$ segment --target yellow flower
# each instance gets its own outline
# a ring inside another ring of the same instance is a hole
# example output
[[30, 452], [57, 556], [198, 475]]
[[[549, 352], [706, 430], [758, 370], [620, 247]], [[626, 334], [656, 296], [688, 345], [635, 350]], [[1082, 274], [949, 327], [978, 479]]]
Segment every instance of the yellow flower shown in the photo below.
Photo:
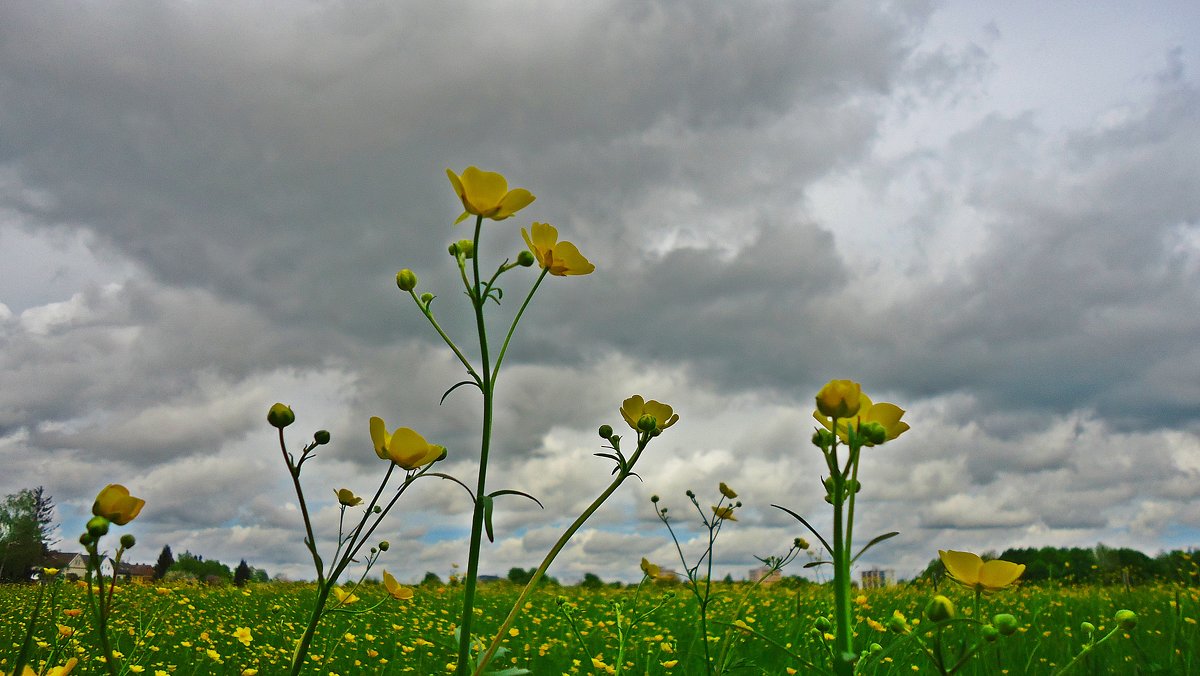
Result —
[[566, 241], [558, 242], [558, 231], [550, 224], [534, 222], [531, 227], [532, 234], [522, 227], [522, 236], [541, 267], [554, 276], [585, 275], [594, 271], [595, 266], [584, 257], [573, 243]]
[[347, 592], [338, 587], [334, 587], [332, 591], [337, 600], [340, 605], [348, 605], [356, 602], [361, 599], [352, 593]]
[[731, 521], [738, 521], [734, 515], [732, 507], [726, 506], [719, 507], [714, 505], [711, 508], [716, 518], [719, 519]]
[[[909, 425], [900, 419], [906, 412], [894, 404], [883, 402], [874, 404], [866, 394], [860, 394], [858, 410], [851, 417], [838, 419], [837, 435], [844, 441], [848, 440], [847, 428], [854, 425], [856, 429], [861, 425], [877, 424], [883, 428], [883, 442], [896, 438], [904, 432], [910, 429]], [[813, 412], [813, 417], [827, 429], [833, 432], [833, 426], [830, 417], [823, 414], [819, 408]], [[875, 446], [876, 442], [865, 439], [864, 446]]]
[[399, 584], [397, 580], [389, 573], [385, 570], [383, 573], [383, 582], [386, 590], [391, 597], [397, 600], [407, 600], [413, 598], [414, 594], [412, 589]]
[[651, 578], [657, 578], [660, 574], [660, 568], [658, 565], [651, 563], [647, 558], [643, 557], [640, 565], [641, 569], [645, 575]]
[[851, 417], [858, 413], [861, 391], [861, 384], [848, 380], [830, 380], [816, 395], [817, 410], [824, 416], [836, 418], [844, 418]]
[[335, 490], [335, 494], [340, 504], [344, 506], [351, 507], [356, 506], [362, 503], [363, 499], [353, 494], [353, 492], [349, 489], [343, 488]]
[[678, 664], [678, 660], [669, 660], [661, 662], [661, 666], [665, 668], [670, 669], [674, 667]]
[[674, 414], [671, 406], [654, 400], [646, 401], [639, 395], [634, 395], [624, 401], [620, 410], [623, 418], [637, 432], [639, 419], [645, 415], [653, 416], [656, 421], [656, 430], [662, 431], [674, 424], [679, 418], [678, 414]]
[[420, 434], [409, 428], [397, 428], [394, 433], [388, 435], [385, 422], [377, 417], [371, 417], [370, 422], [370, 433], [377, 455], [382, 459], [388, 459], [406, 470], [414, 470], [437, 460], [445, 453], [445, 448], [439, 445], [428, 443]]
[[70, 626], [61, 624], [57, 624], [58, 632], [62, 637], [67, 638], [73, 636], [75, 632], [75, 628]]
[[[64, 665], [50, 668], [43, 672], [42, 676], [67, 676], [74, 668], [78, 663], [78, 658], [71, 657]], [[23, 671], [23, 676], [37, 676], [38, 672], [35, 671], [30, 667], [26, 665]]]
[[249, 646], [252, 640], [252, 635], [249, 627], [240, 627], [235, 630], [232, 635], [245, 646]]
[[1025, 569], [1025, 565], [997, 559], [985, 562], [978, 555], [968, 552], [939, 550], [939, 557], [944, 565], [949, 576], [956, 582], [966, 587], [988, 594], [1007, 588], [1017, 581]]
[[471, 165], [459, 176], [447, 168], [447, 174], [454, 189], [463, 204], [464, 211], [455, 222], [460, 223], [471, 215], [475, 215], [499, 221], [510, 217], [518, 211], [533, 202], [535, 198], [529, 191], [521, 188], [509, 191], [506, 179], [499, 173], [482, 171]]
[[723, 482], [719, 482], [719, 490], [722, 495], [726, 498], [731, 500], [737, 498], [738, 494], [726, 484]]
[[93, 505], [93, 515], [101, 516], [118, 525], [125, 525], [137, 517], [145, 503], [144, 500], [131, 496], [127, 488], [118, 484], [110, 484], [99, 493]]
[[59, 569], [50, 567], [42, 568], [42, 573], [47, 576], [51, 577], [55, 575], [59, 572]]

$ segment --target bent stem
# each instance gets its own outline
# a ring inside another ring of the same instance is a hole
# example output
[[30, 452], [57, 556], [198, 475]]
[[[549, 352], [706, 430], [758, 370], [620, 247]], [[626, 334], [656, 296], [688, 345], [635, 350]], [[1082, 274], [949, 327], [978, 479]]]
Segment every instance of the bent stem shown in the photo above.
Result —
[[487, 649], [481, 656], [472, 676], [482, 676], [488, 663], [495, 654], [508, 630], [512, 627], [525, 602], [556, 557], [578, 530], [620, 486], [629, 476], [633, 475], [633, 468], [652, 436], [650, 432], [641, 432], [639, 436], [639, 441], [637, 449], [627, 462], [620, 463], [617, 475], [607, 488], [574, 521], [563, 533], [546, 555], [542, 562], [513, 604], [511, 610]]

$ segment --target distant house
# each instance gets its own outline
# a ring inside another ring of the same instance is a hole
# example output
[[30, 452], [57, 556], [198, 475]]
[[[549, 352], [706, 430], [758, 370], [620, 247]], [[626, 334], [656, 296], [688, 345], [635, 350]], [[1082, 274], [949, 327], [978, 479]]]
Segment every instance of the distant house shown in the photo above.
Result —
[[[89, 555], [77, 553], [50, 551], [45, 560], [45, 566], [59, 569], [59, 574], [68, 579], [76, 580], [86, 578]], [[143, 564], [123, 563], [120, 567], [119, 576], [127, 581], [148, 582], [152, 580], [154, 575], [154, 566]]]
[[51, 551], [46, 556], [44, 567], [57, 568], [63, 577], [69, 579], [80, 579], [86, 576], [87, 570], [87, 555], [76, 553]]
[[895, 571], [891, 569], [874, 569], [870, 570], [863, 570], [861, 574], [861, 588], [865, 589], [874, 588], [884, 588], [895, 584]]
[[748, 579], [753, 582], [760, 582], [764, 585], [770, 585], [782, 580], [782, 572], [777, 569], [773, 570], [770, 566], [762, 566], [749, 570]]

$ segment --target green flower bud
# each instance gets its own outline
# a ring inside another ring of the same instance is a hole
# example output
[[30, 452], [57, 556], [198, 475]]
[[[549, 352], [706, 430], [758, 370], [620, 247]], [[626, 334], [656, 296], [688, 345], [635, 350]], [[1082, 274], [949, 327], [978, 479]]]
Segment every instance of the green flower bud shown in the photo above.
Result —
[[1136, 627], [1138, 622], [1138, 617], [1136, 613], [1127, 609], [1118, 610], [1114, 618], [1115, 620], [1124, 631], [1130, 631]]
[[1005, 636], [1010, 636], [1018, 630], [1018, 622], [1014, 615], [1006, 613], [1002, 613], [993, 616], [993, 624], [1000, 633]]
[[432, 293], [425, 292], [420, 296], [420, 300], [423, 305], [428, 306], [435, 297]]
[[886, 439], [886, 429], [880, 424], [876, 422], [870, 422], [860, 425], [859, 434], [861, 438], [872, 444], [882, 444]]
[[925, 615], [932, 621], [937, 623], [952, 619], [954, 618], [956, 613], [953, 603], [945, 595], [935, 595], [928, 603], [925, 608]]
[[695, 498], [695, 493], [690, 489], [689, 489], [685, 491], [685, 494], [688, 498], [693, 499]]
[[456, 251], [466, 259], [470, 259], [474, 257], [474, 244], [472, 240], [468, 239], [463, 239], [456, 242]]
[[79, 539], [80, 544], [85, 547], [89, 547], [94, 544], [95, 540], [88, 532], [84, 532]]
[[448, 246], [448, 253], [452, 256], [457, 256], [458, 252], [458, 246], [456, 242], [452, 243]]
[[405, 291], [411, 291], [416, 288], [418, 281], [417, 277], [411, 269], [406, 268], [399, 271], [396, 275], [396, 283], [400, 290]]
[[868, 647], [868, 653], [873, 655], [878, 653], [882, 651], [883, 649], [882, 645], [878, 643], [871, 643]]
[[533, 265], [536, 260], [532, 252], [528, 250], [522, 250], [517, 256], [516, 260], [517, 264], [523, 267], [529, 267]]
[[660, 497], [659, 496], [655, 494], [656, 495], [652, 495], [650, 499], [652, 503], [656, 504], [660, 501]]
[[389, 541], [384, 540], [379, 543], [379, 549], [384, 552], [388, 551], [390, 547]]
[[1095, 625], [1087, 621], [1082, 622], [1080, 627], [1082, 632], [1090, 636], [1095, 633], [1096, 629]]
[[604, 439], [610, 439], [613, 434], [613, 428], [609, 425], [605, 424], [605, 425], [600, 426], [598, 432], [600, 437]]
[[87, 522], [86, 527], [87, 532], [94, 539], [98, 539], [108, 533], [110, 525], [110, 521], [106, 518], [101, 516], [94, 516]]
[[134, 547], [136, 543], [135, 537], [131, 534], [123, 534], [120, 539], [120, 545], [125, 549], [130, 549]]
[[904, 615], [898, 611], [894, 611], [893, 615], [886, 623], [887, 628], [894, 633], [899, 634], [907, 634], [910, 632], [910, 628]]
[[797, 549], [801, 550], [805, 550], [809, 549], [810, 545], [808, 541], [803, 538], [796, 538], [794, 541], [794, 545]]
[[314, 435], [314, 440], [317, 445], [324, 445], [329, 443], [331, 438], [330, 433], [325, 430], [318, 430]]
[[376, 505], [373, 509], [374, 514], [378, 514], [382, 512], [382, 507], [378, 505]]
[[369, 551], [372, 555], [376, 554], [378, 550], [377, 549], [376, 547], [371, 547]]
[[812, 439], [812, 443], [822, 449], [827, 449], [832, 444], [833, 436], [828, 430], [819, 429], [814, 432]]
[[980, 632], [984, 639], [989, 642], [995, 642], [998, 638], [1000, 634], [996, 627], [990, 624], [986, 624], [981, 627]]
[[295, 414], [289, 406], [281, 403], [275, 403], [269, 410], [267, 418], [270, 425], [281, 430], [290, 425], [295, 421]]
[[657, 426], [657, 420], [653, 415], [645, 414], [638, 419], [637, 425], [639, 430], [643, 432], [651, 432], [655, 430]]
[[831, 622], [827, 617], [821, 616], [814, 621], [813, 627], [823, 633], [829, 632], [833, 627]]

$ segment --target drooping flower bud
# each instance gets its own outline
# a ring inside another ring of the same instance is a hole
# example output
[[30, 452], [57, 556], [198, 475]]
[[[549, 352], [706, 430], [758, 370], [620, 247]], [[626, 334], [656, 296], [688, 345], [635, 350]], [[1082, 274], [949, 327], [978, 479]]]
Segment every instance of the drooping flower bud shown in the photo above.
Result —
[[474, 244], [472, 240], [468, 239], [462, 239], [455, 243], [456, 250], [457, 254], [462, 256], [465, 259], [470, 259], [474, 257]]
[[314, 440], [317, 445], [324, 445], [329, 443], [331, 438], [330, 433], [326, 430], [318, 430], [314, 435]]
[[411, 291], [416, 288], [418, 281], [417, 277], [411, 269], [406, 268], [399, 271], [396, 276], [396, 282], [399, 289], [403, 291]]
[[995, 642], [999, 636], [999, 632], [996, 627], [990, 624], [983, 625], [980, 630], [981, 634], [986, 641], [991, 642]]
[[295, 420], [295, 415], [292, 409], [287, 405], [280, 403], [275, 403], [269, 410], [267, 417], [269, 424], [279, 429], [283, 429], [292, 424]]
[[136, 538], [131, 534], [126, 533], [122, 535], [120, 539], [120, 545], [125, 549], [130, 549], [134, 547], [136, 543]]
[[1138, 622], [1138, 617], [1136, 613], [1127, 609], [1121, 609], [1115, 614], [1114, 619], [1124, 631], [1130, 631], [1136, 627]]
[[427, 307], [432, 300], [436, 297], [431, 293], [426, 292], [426, 293], [421, 294], [420, 299], [421, 304]]
[[1010, 636], [1018, 630], [1019, 626], [1017, 619], [1013, 615], [1006, 613], [994, 615], [992, 623], [1001, 635]]

